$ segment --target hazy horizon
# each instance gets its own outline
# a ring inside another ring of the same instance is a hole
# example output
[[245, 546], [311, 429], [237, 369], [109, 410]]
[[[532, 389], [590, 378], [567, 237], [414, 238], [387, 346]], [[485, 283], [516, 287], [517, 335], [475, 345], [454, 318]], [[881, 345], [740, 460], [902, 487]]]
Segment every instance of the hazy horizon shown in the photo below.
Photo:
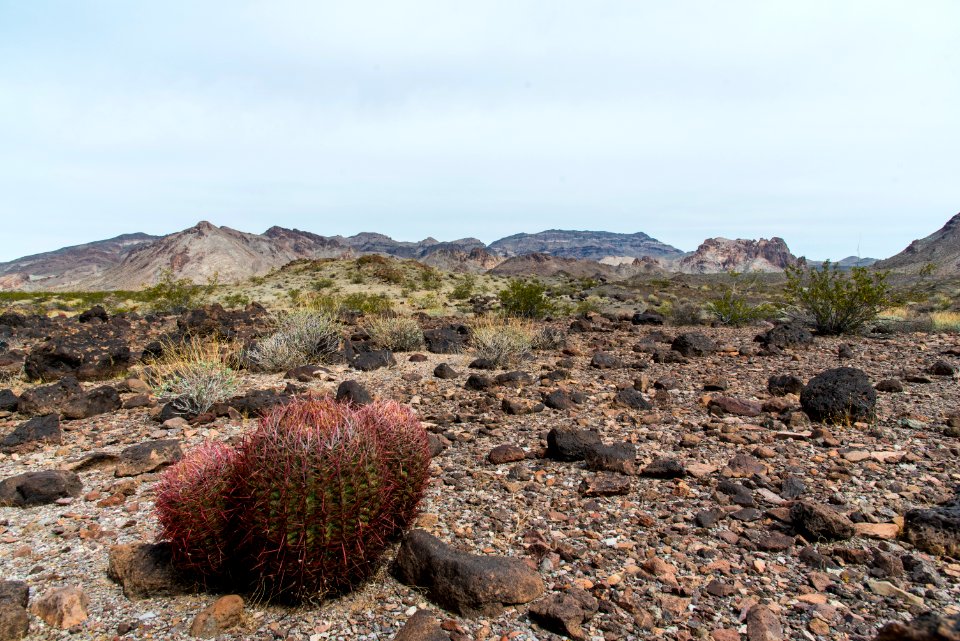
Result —
[[879, 1], [772, 3], [759, 0], [664, 2], [607, 0], [596, 3], [492, 0], [467, 6], [434, 1], [334, 3], [300, 0], [133, 3], [116, 0], [78, 0], [71, 2], [0, 0], [0, 219], [5, 223], [0, 262], [138, 231], [162, 236], [204, 220], [257, 234], [274, 225], [332, 235], [376, 231], [400, 240], [478, 238], [485, 241], [552, 228], [643, 233], [688, 252], [708, 237], [783, 238], [795, 254], [817, 259], [850, 256], [888, 257], [939, 228], [960, 209], [960, 75], [960, 3], [935, 0], [916, 5]]

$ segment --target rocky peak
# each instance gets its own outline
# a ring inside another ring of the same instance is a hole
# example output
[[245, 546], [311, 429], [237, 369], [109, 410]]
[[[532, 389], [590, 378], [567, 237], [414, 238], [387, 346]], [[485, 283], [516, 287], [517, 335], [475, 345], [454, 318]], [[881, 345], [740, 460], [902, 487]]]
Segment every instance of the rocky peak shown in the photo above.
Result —
[[797, 259], [790, 251], [784, 240], [778, 237], [757, 240], [741, 239], [733, 240], [720, 237], [705, 240], [694, 252], [679, 261], [679, 271], [686, 273], [718, 273], [731, 271], [754, 272], [781, 272], [788, 266], [796, 264]]

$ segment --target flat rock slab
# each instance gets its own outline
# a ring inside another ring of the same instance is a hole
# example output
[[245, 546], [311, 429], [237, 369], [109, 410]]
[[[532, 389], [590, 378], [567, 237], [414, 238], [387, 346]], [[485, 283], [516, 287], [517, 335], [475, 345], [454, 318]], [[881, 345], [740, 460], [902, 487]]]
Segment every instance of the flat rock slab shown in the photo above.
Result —
[[544, 593], [544, 585], [540, 575], [518, 558], [473, 555], [456, 550], [423, 530], [413, 530], [405, 537], [395, 561], [393, 571], [398, 580], [407, 585], [424, 588], [428, 597], [441, 606], [465, 617], [494, 616], [501, 612], [504, 605], [527, 603]]
[[28, 472], [0, 481], [0, 507], [27, 507], [52, 503], [59, 499], [79, 496], [82, 490], [82, 484], [79, 477], [76, 473], [62, 470], [45, 470], [34, 472]]
[[154, 471], [179, 461], [183, 455], [179, 441], [175, 439], [159, 440], [151, 441], [128, 447], [122, 451], [117, 462], [115, 473], [116, 477], [135, 476]]
[[605, 496], [616, 496], [629, 494], [631, 487], [631, 481], [629, 477], [618, 475], [602, 473], [587, 477], [582, 482], [580, 488], [580, 493], [584, 496], [590, 497]]
[[60, 424], [60, 420], [58, 414], [50, 414], [32, 418], [20, 424], [9, 434], [0, 440], [0, 451], [8, 452], [45, 444], [61, 444], [63, 434]]

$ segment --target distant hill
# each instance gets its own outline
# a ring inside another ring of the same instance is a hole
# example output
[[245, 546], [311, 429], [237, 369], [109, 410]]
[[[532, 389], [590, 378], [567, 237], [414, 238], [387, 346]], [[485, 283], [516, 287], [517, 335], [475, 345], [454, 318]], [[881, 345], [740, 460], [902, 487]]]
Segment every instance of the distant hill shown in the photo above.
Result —
[[960, 213], [951, 217], [943, 227], [927, 237], [913, 241], [901, 252], [887, 259], [875, 263], [874, 267], [905, 273], [916, 273], [928, 265], [933, 265], [933, 274], [944, 276], [953, 276], [960, 275]]
[[120, 263], [129, 252], [159, 238], [143, 233], [133, 233], [118, 236], [110, 239], [62, 248], [54, 251], [27, 256], [0, 264], [0, 290], [27, 289], [69, 289], [79, 282], [99, 279], [106, 270]]
[[491, 243], [488, 248], [489, 252], [509, 257], [535, 253], [541, 253], [559, 257], [598, 261], [608, 257], [622, 257], [639, 258], [644, 257], [663, 258], [678, 257], [682, 255], [682, 251], [640, 232], [631, 234], [596, 231], [548, 230], [532, 234], [521, 233], [506, 237]]

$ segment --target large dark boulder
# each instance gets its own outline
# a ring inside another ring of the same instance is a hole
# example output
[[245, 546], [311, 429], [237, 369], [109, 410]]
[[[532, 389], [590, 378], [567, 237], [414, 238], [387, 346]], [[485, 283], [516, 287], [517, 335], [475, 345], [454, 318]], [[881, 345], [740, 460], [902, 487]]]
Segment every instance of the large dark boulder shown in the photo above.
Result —
[[77, 318], [78, 322], [83, 323], [89, 323], [95, 321], [106, 323], [109, 319], [107, 312], [101, 305], [95, 305], [95, 306], [81, 313]]
[[366, 405], [373, 402], [372, 396], [366, 388], [360, 383], [354, 380], [348, 380], [342, 382], [338, 387], [335, 399], [341, 402], [346, 402], [358, 405]]
[[529, 612], [531, 618], [547, 630], [579, 641], [586, 640], [588, 636], [582, 625], [591, 619], [599, 609], [599, 601], [589, 593], [580, 588], [572, 588], [561, 594], [554, 594], [538, 601], [530, 607]]
[[800, 394], [804, 386], [803, 380], [794, 375], [774, 375], [769, 377], [767, 387], [768, 391], [775, 396], [784, 396], [787, 394]]
[[75, 376], [66, 376], [58, 382], [25, 390], [20, 397], [18, 404], [19, 413], [31, 415], [59, 414], [63, 406], [73, 399], [83, 395], [83, 390]]
[[615, 402], [620, 405], [636, 410], [646, 410], [653, 409], [651, 405], [645, 398], [641, 392], [633, 388], [625, 388], [617, 393], [615, 397]]
[[469, 337], [469, 331], [467, 327], [463, 325], [451, 325], [443, 328], [433, 329], [424, 331], [424, 337], [427, 350], [432, 353], [447, 354], [457, 354], [463, 352], [466, 348]]
[[177, 328], [184, 336], [208, 336], [226, 339], [248, 339], [267, 334], [273, 329], [269, 314], [263, 306], [257, 303], [252, 303], [242, 310], [226, 310], [219, 304], [210, 305], [188, 311], [180, 315], [177, 320]]
[[358, 352], [351, 362], [351, 366], [356, 369], [362, 371], [371, 371], [382, 368], [391, 367], [395, 367], [397, 364], [393, 354], [390, 350], [370, 350], [372, 351]]
[[631, 323], [634, 325], [647, 325], [662, 326], [665, 321], [665, 317], [659, 313], [653, 312], [636, 312], [631, 319]]
[[802, 408], [812, 420], [837, 424], [847, 424], [857, 421], [868, 421], [874, 418], [877, 395], [866, 373], [856, 368], [842, 367], [825, 371], [811, 379], [801, 392], [800, 399]]
[[27, 507], [52, 503], [58, 499], [78, 496], [82, 490], [82, 484], [79, 477], [76, 473], [62, 470], [42, 470], [44, 471], [29, 472], [7, 478], [0, 482], [0, 507]]
[[495, 616], [503, 610], [503, 606], [530, 602], [544, 593], [544, 585], [540, 576], [519, 558], [473, 555], [456, 550], [423, 530], [413, 530], [405, 538], [396, 557], [393, 569], [394, 575], [404, 584], [424, 589], [428, 598], [445, 608], [462, 616]]
[[126, 544], [112, 546], [109, 552], [108, 576], [121, 585], [125, 596], [130, 599], [137, 599], [174, 596], [186, 592], [188, 589], [172, 564], [172, 552], [169, 542], [160, 543]]
[[135, 359], [130, 349], [125, 329], [118, 326], [100, 324], [78, 333], [52, 338], [42, 343], [29, 352], [24, 363], [24, 372], [28, 379], [48, 382], [55, 381], [67, 376], [74, 376], [79, 380], [102, 380], [111, 378], [123, 373], [134, 363]]
[[854, 524], [846, 517], [827, 505], [805, 501], [801, 501], [794, 504], [790, 511], [790, 517], [793, 525], [796, 530], [815, 541], [820, 540], [846, 540], [855, 535]]
[[700, 357], [709, 355], [717, 351], [718, 345], [714, 340], [703, 334], [698, 332], [687, 332], [676, 337], [671, 344], [671, 349], [688, 358], [693, 357]]
[[135, 476], [157, 470], [175, 463], [181, 459], [183, 455], [179, 440], [174, 439], [163, 439], [150, 441], [127, 447], [120, 453], [115, 470], [115, 476], [119, 477], [130, 476]]
[[782, 349], [804, 347], [811, 345], [814, 339], [812, 334], [799, 322], [791, 322], [777, 325], [762, 334], [758, 335], [754, 340], [767, 348]]
[[69, 399], [61, 408], [62, 415], [68, 419], [83, 419], [121, 409], [122, 404], [119, 393], [113, 386], [102, 386]]
[[564, 426], [552, 428], [549, 432], [547, 438], [547, 456], [552, 459], [564, 461], [576, 461], [585, 459], [587, 451], [598, 445], [602, 445], [602, 441], [598, 432], [594, 430], [587, 430]]

